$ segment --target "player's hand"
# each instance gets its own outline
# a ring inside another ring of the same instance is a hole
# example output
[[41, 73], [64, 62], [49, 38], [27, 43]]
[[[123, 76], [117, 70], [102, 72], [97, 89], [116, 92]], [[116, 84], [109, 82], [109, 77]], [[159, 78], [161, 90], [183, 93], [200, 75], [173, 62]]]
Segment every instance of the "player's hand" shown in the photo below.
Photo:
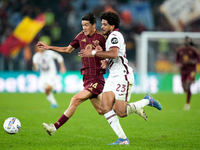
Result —
[[99, 44], [98, 42], [94, 41], [93, 40], [94, 47], [93, 45], [94, 50], [99, 51], [103, 51], [103, 49]]
[[51, 47], [46, 44], [42, 42], [39, 42], [35, 45], [39, 48], [47, 49], [51, 49], [48, 47]]
[[108, 64], [107, 60], [101, 60], [101, 66], [103, 69], [107, 69], [105, 68], [109, 65]]
[[99, 45], [97, 46], [96, 46], [95, 50], [98, 51], [103, 51], [103, 48]]
[[37, 71], [36, 66], [33, 65], [32, 68], [33, 71]]
[[84, 57], [88, 57], [93, 56], [92, 54], [92, 50], [86, 50], [85, 49], [81, 50], [79, 53], [78, 51], [78, 56]]
[[66, 72], [66, 68], [65, 67], [61, 67], [60, 69], [60, 73], [64, 74]]
[[195, 65], [196, 64], [196, 60], [194, 59], [190, 59], [188, 62], [188, 64], [191, 64]]
[[184, 67], [183, 66], [183, 64], [179, 63], [176, 65], [180, 68]]

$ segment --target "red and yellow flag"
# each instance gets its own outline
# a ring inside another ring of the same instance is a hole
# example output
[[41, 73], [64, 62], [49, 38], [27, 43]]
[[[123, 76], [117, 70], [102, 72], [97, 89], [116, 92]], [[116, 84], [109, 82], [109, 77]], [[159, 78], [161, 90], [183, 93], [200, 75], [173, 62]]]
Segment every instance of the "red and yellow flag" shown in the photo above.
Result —
[[37, 34], [44, 26], [46, 22], [44, 14], [41, 14], [33, 20], [27, 16], [23, 18], [23, 19], [18, 25], [15, 29], [4, 42], [1, 46], [0, 44], [0, 52], [5, 56], [9, 56], [14, 57], [18, 54], [21, 49], [21, 48], [30, 43], [31, 43], [34, 38]]

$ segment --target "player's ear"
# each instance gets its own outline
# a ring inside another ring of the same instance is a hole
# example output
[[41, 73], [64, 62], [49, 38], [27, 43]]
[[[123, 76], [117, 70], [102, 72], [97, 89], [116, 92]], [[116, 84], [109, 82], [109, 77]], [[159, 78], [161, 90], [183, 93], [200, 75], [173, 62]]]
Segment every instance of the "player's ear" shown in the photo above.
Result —
[[115, 28], [115, 25], [111, 25], [112, 32]]

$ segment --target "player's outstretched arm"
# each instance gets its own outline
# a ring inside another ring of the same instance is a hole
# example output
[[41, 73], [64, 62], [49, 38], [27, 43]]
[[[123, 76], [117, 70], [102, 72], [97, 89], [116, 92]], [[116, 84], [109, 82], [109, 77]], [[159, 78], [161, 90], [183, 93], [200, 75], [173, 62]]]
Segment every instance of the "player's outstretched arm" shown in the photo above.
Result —
[[49, 48], [51, 47], [46, 44], [42, 42], [39, 42], [35, 45], [39, 48], [41, 48], [46, 49], [44, 50], [51, 49]]
[[38, 42], [36, 46], [40, 48], [43, 48], [47, 50], [52, 50], [57, 52], [66, 53], [70, 53], [74, 50], [76, 49], [74, 48], [70, 45], [66, 47], [62, 47], [50, 46], [42, 42]]

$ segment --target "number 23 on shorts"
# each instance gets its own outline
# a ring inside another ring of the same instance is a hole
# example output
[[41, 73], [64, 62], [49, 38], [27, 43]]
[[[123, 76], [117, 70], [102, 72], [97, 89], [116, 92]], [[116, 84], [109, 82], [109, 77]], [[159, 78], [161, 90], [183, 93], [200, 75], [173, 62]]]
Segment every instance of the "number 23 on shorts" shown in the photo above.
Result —
[[126, 85], [117, 84], [116, 92], [117, 91], [125, 92], [126, 90]]

